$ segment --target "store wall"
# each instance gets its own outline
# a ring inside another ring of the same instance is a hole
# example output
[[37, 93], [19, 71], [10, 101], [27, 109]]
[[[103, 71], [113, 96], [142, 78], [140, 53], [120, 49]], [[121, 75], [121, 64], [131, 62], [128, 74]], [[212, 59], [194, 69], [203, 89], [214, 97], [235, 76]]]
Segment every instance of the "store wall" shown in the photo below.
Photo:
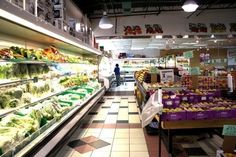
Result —
[[91, 23], [90, 22], [85, 15], [84, 16], [81, 10], [80, 10], [72, 0], [67, 0], [66, 2], [65, 0], [66, 14], [66, 20], [68, 24], [70, 18], [73, 18], [77, 20], [77, 22], [83, 22], [89, 27], [91, 27]]
[[[209, 49], [208, 51], [205, 49], [200, 49], [198, 50], [196, 49], [193, 51], [194, 57], [190, 59], [190, 65], [191, 67], [195, 67], [200, 65], [200, 54], [203, 53], [209, 53], [210, 55], [210, 59], [226, 59], [227, 57], [227, 50], [229, 49]], [[177, 49], [173, 50], [162, 50], [160, 51], [160, 55], [161, 57], [165, 57], [165, 56], [174, 54], [177, 55], [183, 55], [183, 53], [187, 51], [192, 50], [193, 49]], [[225, 65], [225, 67], [227, 63], [222, 63], [220, 64], [218, 65]]]
[[[235, 17], [236, 13], [236, 9], [230, 10], [214, 10], [206, 11], [202, 12], [199, 16], [195, 16], [195, 14], [188, 19], [187, 17], [192, 13], [187, 13], [183, 11], [163, 12], [162, 12], [158, 15], [135, 16], [122, 17], [118, 17], [117, 20], [117, 29], [115, 32], [115, 26], [111, 29], [105, 30], [103, 30], [98, 27], [98, 23], [100, 19], [96, 19], [92, 20], [92, 25], [94, 29], [96, 37], [103, 36], [124, 35], [124, 26], [129, 26], [127, 25], [133, 26], [138, 25], [142, 28], [143, 32], [142, 36], [143, 35], [145, 34], [145, 24], [160, 24], [162, 27], [164, 36], [165, 35], [172, 35], [197, 34], [201, 34], [199, 33], [191, 33], [188, 29], [188, 23], [205, 23], [208, 27], [208, 33], [212, 33], [210, 31], [209, 24], [212, 23], [223, 23], [225, 24], [227, 28], [227, 32], [225, 33], [230, 33], [229, 30], [229, 23], [235, 23], [236, 21]], [[116, 18], [110, 18], [113, 24], [115, 25], [115, 19]], [[200, 33], [203, 34], [208, 34], [206, 33]]]
[[145, 55], [147, 59], [148, 58], [156, 58], [160, 56], [160, 50], [158, 49], [145, 49], [143, 50], [131, 50], [131, 53], [135, 54], [133, 55], [138, 55], [136, 54], [141, 55]]

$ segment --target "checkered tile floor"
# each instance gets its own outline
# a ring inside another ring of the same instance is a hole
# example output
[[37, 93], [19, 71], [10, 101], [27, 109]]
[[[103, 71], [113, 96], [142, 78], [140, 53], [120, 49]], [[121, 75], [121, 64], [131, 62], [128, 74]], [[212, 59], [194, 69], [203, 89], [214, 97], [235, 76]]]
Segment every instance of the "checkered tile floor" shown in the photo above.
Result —
[[[98, 103], [96, 107], [86, 116], [81, 127], [77, 129], [68, 142], [60, 151], [55, 157], [158, 157], [158, 136], [151, 136], [147, 134], [145, 129], [141, 128], [141, 124], [139, 110], [134, 96], [129, 96], [105, 96], [102, 101]], [[199, 137], [189, 137], [191, 141], [181, 140], [175, 141], [174, 150], [177, 157], [211, 157], [215, 156], [216, 149], [219, 148], [215, 143], [219, 142], [219, 145], [222, 144], [222, 139], [218, 139], [215, 137], [212, 139], [208, 139], [201, 141], [195, 140]], [[162, 144], [162, 157], [169, 157], [166, 147]]]
[[149, 157], [148, 149], [145, 138], [145, 134], [141, 126], [140, 116], [135, 97], [133, 96], [105, 96], [101, 102], [89, 113], [83, 122], [82, 126], [74, 133], [69, 141], [57, 155], [59, 157]]

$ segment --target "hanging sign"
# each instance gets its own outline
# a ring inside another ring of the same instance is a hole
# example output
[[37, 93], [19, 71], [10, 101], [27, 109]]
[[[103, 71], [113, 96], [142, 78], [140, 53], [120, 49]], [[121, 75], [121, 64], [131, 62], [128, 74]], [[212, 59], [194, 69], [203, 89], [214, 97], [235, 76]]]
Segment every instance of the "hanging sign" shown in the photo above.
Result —
[[190, 74], [193, 75], [200, 75], [200, 68], [198, 67], [191, 67], [190, 70]]
[[221, 133], [225, 136], [236, 136], [236, 125], [224, 125], [223, 128], [223, 133]]
[[207, 31], [207, 27], [206, 24], [202, 23], [189, 23], [189, 30], [190, 32], [199, 33], [207, 33], [208, 29]]
[[226, 32], [226, 28], [225, 24], [221, 23], [212, 23], [210, 24], [211, 32], [212, 33], [222, 33]]
[[174, 82], [174, 73], [173, 69], [167, 69], [163, 70], [160, 70], [160, 78], [162, 83], [167, 82]]
[[188, 58], [186, 59], [190, 58], [193, 58], [193, 51], [187, 51], [183, 53], [184, 58]]

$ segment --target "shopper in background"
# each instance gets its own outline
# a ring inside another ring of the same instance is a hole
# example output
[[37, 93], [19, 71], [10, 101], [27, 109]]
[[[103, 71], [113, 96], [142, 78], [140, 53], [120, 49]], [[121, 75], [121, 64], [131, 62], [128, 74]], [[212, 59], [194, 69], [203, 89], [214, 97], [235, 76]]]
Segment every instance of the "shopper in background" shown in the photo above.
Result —
[[116, 78], [116, 83], [117, 85], [115, 86], [119, 86], [120, 84], [120, 71], [119, 64], [114, 65], [116, 66], [114, 70], [114, 71]]

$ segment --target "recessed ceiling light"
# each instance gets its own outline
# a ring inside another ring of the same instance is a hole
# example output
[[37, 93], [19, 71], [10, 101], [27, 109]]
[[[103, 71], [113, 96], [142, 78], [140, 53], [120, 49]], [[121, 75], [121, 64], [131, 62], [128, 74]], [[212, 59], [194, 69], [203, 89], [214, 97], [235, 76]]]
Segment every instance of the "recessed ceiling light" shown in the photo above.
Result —
[[215, 35], [213, 33], [210, 38], [215, 38]]
[[145, 47], [148, 49], [159, 49], [161, 47]]
[[190, 37], [188, 36], [190, 35], [184, 35], [183, 38], [185, 38], [185, 39]]
[[226, 37], [231, 38], [233, 38], [233, 36], [234, 35], [230, 34]]
[[162, 39], [162, 35], [156, 35], [155, 38], [158, 39]]
[[171, 42], [174, 44], [177, 42], [174, 40]]
[[198, 43], [193, 42], [195, 43], [182, 43], [182, 45], [194, 45]]
[[186, 1], [185, 1], [184, 5], [182, 7], [185, 12], [192, 12], [196, 11], [197, 7], [198, 9], [198, 4], [193, 0], [188, 0]]
[[155, 43], [151, 43], [148, 45], [152, 46], [151, 45], [157, 46], [155, 45], [162, 46], [165, 44]]
[[199, 43], [199, 40], [196, 40], [196, 43]]
[[217, 40], [214, 40], [214, 43], [217, 43]]
[[139, 48], [131, 47], [131, 50], [143, 50], [145, 48]]

